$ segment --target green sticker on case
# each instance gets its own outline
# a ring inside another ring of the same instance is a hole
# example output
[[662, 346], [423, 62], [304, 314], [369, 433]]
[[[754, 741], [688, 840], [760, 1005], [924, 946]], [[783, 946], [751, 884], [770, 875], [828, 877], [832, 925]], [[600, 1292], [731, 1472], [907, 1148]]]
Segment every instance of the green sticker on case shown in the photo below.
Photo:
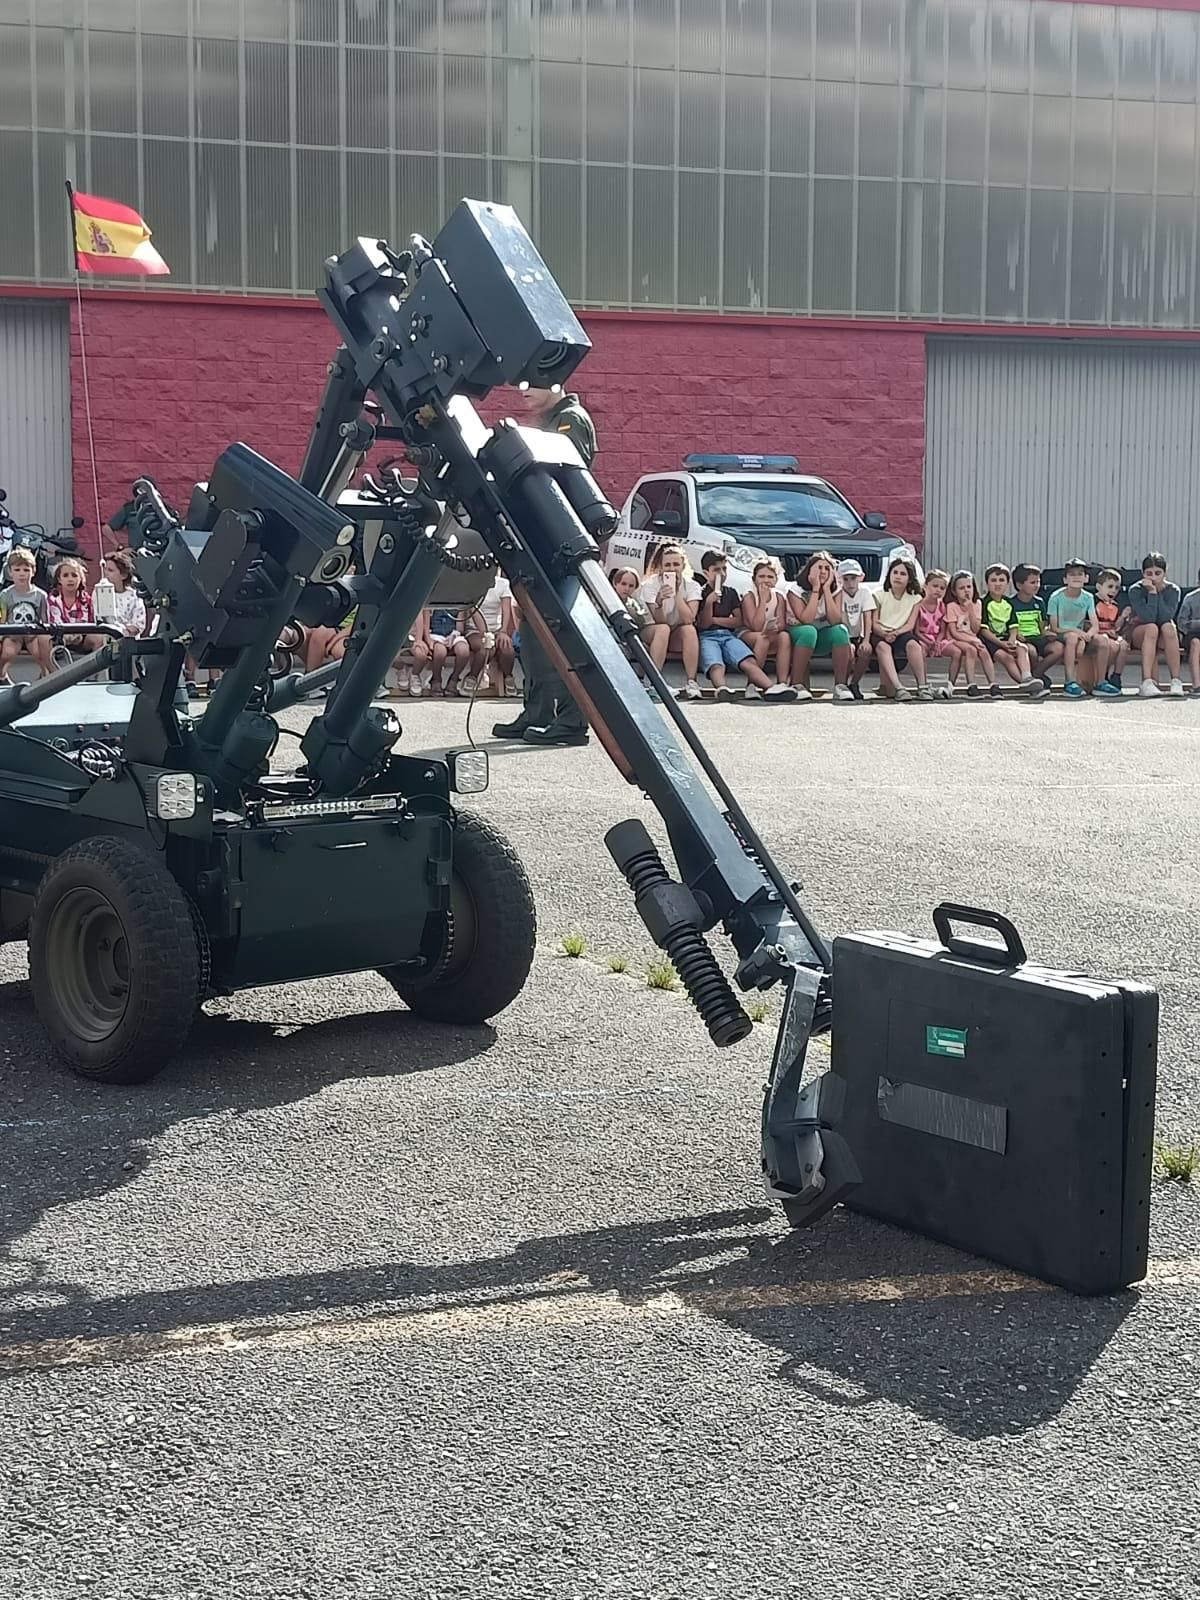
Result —
[[926, 1047], [929, 1054], [960, 1059], [965, 1058], [967, 1037], [967, 1030], [932, 1026], [926, 1026]]

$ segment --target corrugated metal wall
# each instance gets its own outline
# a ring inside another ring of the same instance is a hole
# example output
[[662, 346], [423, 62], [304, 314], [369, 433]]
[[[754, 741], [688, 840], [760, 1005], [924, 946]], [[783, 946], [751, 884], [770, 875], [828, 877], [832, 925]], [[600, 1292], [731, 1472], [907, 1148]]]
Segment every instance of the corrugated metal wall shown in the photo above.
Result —
[[0, 300], [0, 484], [7, 492], [7, 507], [16, 522], [38, 522], [52, 532], [71, 518], [71, 467], [68, 309], [66, 305]]
[[973, 338], [929, 340], [926, 400], [926, 549], [928, 562], [947, 568], [964, 565], [978, 572], [991, 560], [1030, 560], [1056, 567], [1073, 553], [1135, 566], [1148, 549], [1161, 547], [1180, 582], [1194, 582], [1200, 559], [1200, 352], [1196, 345]]

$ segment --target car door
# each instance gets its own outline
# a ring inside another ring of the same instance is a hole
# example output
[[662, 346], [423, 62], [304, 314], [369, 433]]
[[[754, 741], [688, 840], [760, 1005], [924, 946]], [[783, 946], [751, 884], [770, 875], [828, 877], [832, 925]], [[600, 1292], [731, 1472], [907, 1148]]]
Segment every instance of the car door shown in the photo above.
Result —
[[621, 567], [630, 567], [642, 576], [648, 570], [653, 552], [663, 543], [662, 534], [650, 528], [653, 518], [666, 507], [669, 492], [679, 486], [671, 480], [664, 478], [648, 478], [637, 483], [630, 497], [626, 516], [608, 541], [605, 565], [608, 571]]

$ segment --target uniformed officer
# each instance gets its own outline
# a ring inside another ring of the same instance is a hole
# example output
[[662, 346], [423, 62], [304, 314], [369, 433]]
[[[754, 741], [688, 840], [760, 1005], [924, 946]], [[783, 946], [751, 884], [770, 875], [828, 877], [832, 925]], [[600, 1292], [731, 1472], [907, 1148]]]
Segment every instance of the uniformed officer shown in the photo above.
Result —
[[[497, 737], [520, 738], [529, 743], [543, 745], [585, 745], [588, 741], [587, 723], [566, 686], [552, 665], [531, 625], [523, 622], [520, 632], [521, 660], [524, 683], [524, 709], [513, 722], [496, 724], [492, 730]], [[597, 450], [595, 424], [577, 394], [530, 389], [528, 404], [538, 427], [566, 435], [576, 447], [585, 465], [590, 467]]]

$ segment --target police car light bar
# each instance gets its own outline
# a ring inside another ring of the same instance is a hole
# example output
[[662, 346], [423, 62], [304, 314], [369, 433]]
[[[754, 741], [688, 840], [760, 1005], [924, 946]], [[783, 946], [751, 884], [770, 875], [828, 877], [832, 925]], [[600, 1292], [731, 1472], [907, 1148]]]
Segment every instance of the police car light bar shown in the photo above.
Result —
[[690, 471], [719, 472], [733, 471], [795, 473], [800, 471], [797, 458], [789, 455], [721, 454], [691, 454], [684, 457], [683, 468]]

